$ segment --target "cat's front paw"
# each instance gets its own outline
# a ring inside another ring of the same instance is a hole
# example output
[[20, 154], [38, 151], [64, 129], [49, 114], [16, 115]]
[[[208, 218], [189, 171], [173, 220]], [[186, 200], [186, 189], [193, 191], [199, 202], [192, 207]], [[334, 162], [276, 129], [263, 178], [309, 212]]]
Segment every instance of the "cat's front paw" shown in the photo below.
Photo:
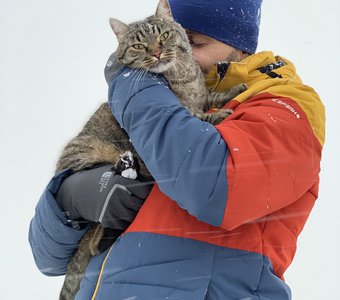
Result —
[[234, 112], [233, 111], [229, 109], [220, 109], [220, 110], [214, 113], [213, 114], [212, 118], [210, 122], [210, 123], [214, 125], [218, 125], [220, 123], [230, 115]]
[[116, 164], [115, 169], [117, 173], [126, 178], [132, 179], [136, 179], [138, 176], [138, 166], [135, 159], [130, 151], [126, 151], [126, 152], [122, 154]]

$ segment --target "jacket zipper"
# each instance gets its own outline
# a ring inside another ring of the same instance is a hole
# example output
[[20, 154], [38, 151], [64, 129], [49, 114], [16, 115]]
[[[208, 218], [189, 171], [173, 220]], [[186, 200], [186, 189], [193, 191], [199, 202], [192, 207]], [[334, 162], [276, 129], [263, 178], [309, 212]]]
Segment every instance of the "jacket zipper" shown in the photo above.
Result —
[[111, 251], [113, 247], [113, 245], [112, 245], [109, 250], [105, 257], [101, 266], [100, 272], [98, 277], [95, 289], [93, 294], [91, 298], [91, 300], [95, 300], [95, 299], [97, 295], [102, 278], [104, 269], [109, 255], [110, 255]]

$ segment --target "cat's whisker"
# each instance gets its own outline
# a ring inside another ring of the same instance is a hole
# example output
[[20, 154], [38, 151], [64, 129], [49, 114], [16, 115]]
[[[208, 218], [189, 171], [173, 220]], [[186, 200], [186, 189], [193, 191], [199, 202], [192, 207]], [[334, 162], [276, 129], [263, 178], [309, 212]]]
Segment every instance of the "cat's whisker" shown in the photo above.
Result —
[[188, 71], [188, 68], [187, 67], [181, 60], [176, 57], [174, 57], [175, 62], [176, 60], [177, 65], [181, 66], [184, 72], [185, 75]]
[[[174, 64], [174, 68], [176, 71], [177, 76], [179, 77], [178, 79], [181, 79], [185, 77], [186, 77], [187, 73], [189, 72], [186, 65], [178, 59], [176, 58], [174, 58], [173, 62], [177, 64]], [[180, 78], [180, 77], [181, 73], [182, 74], [182, 78]], [[180, 66], [180, 70], [179, 68]]]
[[173, 66], [174, 72], [175, 70], [176, 77], [177, 77], [179, 73], [175, 64], [174, 61], [171, 61], [171, 63]]
[[139, 80], [140, 82], [141, 78], [143, 78], [145, 70], [141, 69], [138, 69], [135, 79], [133, 82], [133, 91], [134, 93], [137, 91]]
[[133, 69], [132, 71], [131, 69], [132, 75], [134, 78], [135, 79], [131, 81], [129, 86], [128, 91], [129, 93], [132, 90], [133, 93], [135, 93], [137, 89], [137, 84], [139, 80], [138, 78], [140, 77], [140, 73], [143, 72], [143, 69]]
[[136, 77], [134, 81], [134, 94], [137, 90], [139, 81], [140, 81], [143, 76], [144, 71], [145, 70], [141, 69], [140, 70], [139, 69]]
[[142, 69], [138, 69], [136, 73], [135, 79], [134, 79], [132, 83], [133, 85], [133, 93], [135, 93], [137, 91], [138, 83], [139, 82], [142, 75], [140, 75], [144, 72], [143, 71]]
[[[128, 88], [128, 91], [129, 93], [132, 88], [132, 85], [134, 81], [131, 81]], [[132, 75], [135, 76], [136, 72], [136, 70], [131, 70], [132, 73], [133, 71]], [[129, 76], [131, 76], [130, 74]]]
[[140, 69], [136, 77], [136, 78], [134, 86], [134, 93], [137, 89], [139, 81], [141, 81], [142, 80], [145, 75], [146, 77], [147, 71], [144, 69]]

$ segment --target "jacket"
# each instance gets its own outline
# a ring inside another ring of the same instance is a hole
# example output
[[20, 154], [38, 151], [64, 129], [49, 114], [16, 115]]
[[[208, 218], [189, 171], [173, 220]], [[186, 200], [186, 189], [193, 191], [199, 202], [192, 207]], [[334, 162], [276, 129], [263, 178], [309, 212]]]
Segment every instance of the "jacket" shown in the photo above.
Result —
[[[207, 87], [213, 91], [223, 91], [239, 83], [246, 83], [249, 89], [225, 105], [235, 112], [215, 127], [193, 117], [178, 101], [168, 88], [165, 79], [151, 74], [140, 77], [137, 71], [124, 69], [110, 81], [109, 104], [115, 117], [128, 134], [136, 150], [157, 182], [134, 221], [113, 246], [102, 254], [91, 259], [76, 299], [196, 299], [270, 299], [280, 300], [291, 299], [291, 292], [284, 280], [284, 272], [292, 261], [296, 250], [296, 241], [317, 199], [321, 154], [324, 138], [324, 108], [316, 92], [301, 82], [292, 63], [267, 51], [250, 56], [240, 63], [231, 63], [222, 73], [219, 64], [207, 75]], [[54, 177], [40, 199], [30, 226], [30, 241], [35, 260], [40, 270], [47, 275], [64, 275], [69, 260], [85, 230], [77, 231], [68, 227], [53, 197], [65, 173], [60, 173]]]

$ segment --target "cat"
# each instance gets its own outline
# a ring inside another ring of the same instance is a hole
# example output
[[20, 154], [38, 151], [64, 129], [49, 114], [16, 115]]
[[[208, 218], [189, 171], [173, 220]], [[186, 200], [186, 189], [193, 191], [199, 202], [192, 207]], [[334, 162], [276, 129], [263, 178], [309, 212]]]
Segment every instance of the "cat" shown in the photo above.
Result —
[[[141, 21], [127, 25], [115, 19], [110, 19], [110, 24], [119, 42], [115, 55], [116, 63], [127, 66], [140, 72], [140, 76], [144, 76], [146, 72], [161, 73], [167, 79], [170, 88], [185, 107], [194, 115], [204, 121], [217, 124], [233, 112], [222, 107], [229, 101], [248, 88], [243, 84], [236, 86], [230, 91], [221, 94], [210, 93], [206, 90], [202, 71], [192, 55], [191, 47], [185, 31], [172, 17], [166, 0], [161, 0], [157, 8], [156, 14]], [[114, 164], [116, 172], [123, 175], [125, 170], [138, 167], [138, 179], [142, 181], [149, 181], [153, 179], [143, 162], [133, 148], [126, 133], [115, 120], [107, 103], [103, 103], [85, 125], [81, 132], [66, 145], [58, 161], [56, 171], [70, 168], [77, 171], [93, 167], [105, 163]], [[105, 229], [99, 224], [94, 224], [80, 242], [77, 250], [69, 263], [59, 300], [69, 300], [74, 298], [91, 256], [100, 254], [103, 250], [100, 243], [103, 235], [108, 236], [111, 229]], [[217, 112], [208, 114], [203, 112], [212, 107], [220, 108]], [[115, 236], [105, 248], [109, 247], [114, 242]]]

